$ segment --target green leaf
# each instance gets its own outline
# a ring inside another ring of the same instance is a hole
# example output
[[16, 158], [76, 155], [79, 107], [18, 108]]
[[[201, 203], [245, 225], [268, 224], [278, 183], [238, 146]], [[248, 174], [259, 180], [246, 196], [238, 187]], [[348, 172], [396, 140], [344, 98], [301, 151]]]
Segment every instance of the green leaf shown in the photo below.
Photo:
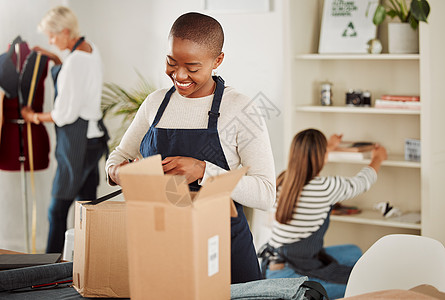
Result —
[[414, 16], [410, 15], [410, 17], [408, 19], [409, 24], [410, 24], [414, 31], [415, 30], [418, 28], [418, 22], [416, 18]]
[[388, 16], [392, 18], [390, 19], [392, 19], [397, 16], [399, 16], [399, 18], [401, 17], [400, 14], [399, 14], [394, 10], [389, 10], [387, 13]]
[[425, 0], [412, 0], [411, 5], [411, 11], [413, 16], [419, 21], [427, 22], [427, 18], [430, 12], [430, 8], [429, 3]]
[[151, 93], [157, 89], [151, 86], [145, 78], [136, 70], [140, 81], [136, 85], [136, 89], [128, 90], [114, 83], [104, 83], [102, 93], [102, 100], [101, 107], [104, 117], [107, 115], [120, 116], [122, 117], [122, 126], [115, 132], [111, 133], [113, 140], [111, 143], [114, 147], [119, 144], [121, 138], [141, 105], [150, 93]]
[[379, 5], [376, 10], [373, 19], [373, 23], [377, 26], [383, 22], [386, 16], [386, 10], [383, 5]]

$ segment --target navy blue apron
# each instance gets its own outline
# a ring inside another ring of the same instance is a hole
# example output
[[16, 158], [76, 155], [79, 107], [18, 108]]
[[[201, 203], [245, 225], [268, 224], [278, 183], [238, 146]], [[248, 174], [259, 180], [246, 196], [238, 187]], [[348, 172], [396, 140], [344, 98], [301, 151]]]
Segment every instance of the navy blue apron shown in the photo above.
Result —
[[[206, 160], [226, 170], [230, 170], [221, 145], [217, 128], [217, 122], [220, 114], [219, 109], [224, 89], [224, 80], [220, 77], [213, 76], [216, 83], [216, 87], [211, 108], [209, 112], [208, 128], [204, 129], [176, 129], [158, 128], [156, 127], [164, 112], [175, 89], [174, 86], [167, 92], [157, 112], [155, 119], [141, 142], [140, 151], [143, 157], [161, 154], [162, 158], [177, 156], [192, 157], [202, 161]], [[238, 218], [231, 218], [231, 283], [239, 283], [261, 279], [261, 274], [253, 243], [252, 236], [242, 207], [239, 203], [235, 202], [238, 213]], [[196, 181], [189, 185], [191, 191], [197, 191], [200, 187]]]
[[[98, 123], [99, 127], [104, 134], [101, 138], [87, 139], [88, 121], [79, 117], [74, 123], [68, 124], [61, 127], [55, 125], [56, 133], [56, 146], [55, 155], [57, 162], [57, 168], [53, 183], [52, 192], [52, 196], [57, 199], [71, 200], [77, 197], [84, 200], [96, 198], [96, 189], [99, 182], [98, 163], [101, 157], [108, 152], [107, 142], [109, 138], [107, 130], [103, 123], [102, 118]], [[60, 72], [62, 65], [58, 65], [53, 67], [51, 71], [56, 89], [58, 72]], [[82, 36], [73, 47], [72, 52], [85, 40]]]
[[327, 254], [323, 248], [323, 242], [325, 234], [329, 226], [330, 218], [330, 212], [321, 227], [310, 236], [294, 243], [284, 245], [276, 249], [267, 244], [265, 248], [261, 250], [259, 256], [263, 259], [262, 264], [262, 270], [264, 275], [271, 255], [278, 255], [279, 261], [288, 263], [291, 268], [298, 274], [306, 276], [313, 277], [330, 282], [342, 284], [346, 284], [350, 274], [352, 267], [339, 264], [334, 258]]

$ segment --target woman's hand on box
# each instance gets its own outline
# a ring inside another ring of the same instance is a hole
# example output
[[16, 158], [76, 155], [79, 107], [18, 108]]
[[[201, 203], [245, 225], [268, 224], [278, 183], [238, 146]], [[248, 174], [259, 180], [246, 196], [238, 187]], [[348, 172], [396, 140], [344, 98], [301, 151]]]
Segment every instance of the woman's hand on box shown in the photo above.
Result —
[[189, 157], [176, 156], [174, 157], [169, 157], [165, 158], [162, 162], [163, 168], [165, 174], [174, 175], [182, 175], [186, 177], [187, 183], [191, 183], [199, 179], [203, 178], [205, 169], [205, 162], [200, 160]]
[[108, 174], [110, 181], [111, 184], [114, 183], [118, 185], [120, 185], [119, 174], [119, 168], [129, 163], [128, 161], [123, 161], [123, 162], [117, 165], [113, 165], [108, 168]]

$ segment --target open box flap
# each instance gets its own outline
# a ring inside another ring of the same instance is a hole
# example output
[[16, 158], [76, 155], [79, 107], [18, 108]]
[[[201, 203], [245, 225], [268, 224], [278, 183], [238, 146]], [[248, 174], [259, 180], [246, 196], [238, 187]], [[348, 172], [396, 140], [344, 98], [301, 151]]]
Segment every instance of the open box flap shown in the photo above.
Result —
[[188, 186], [184, 177], [182, 176], [164, 175], [160, 176], [152, 175], [130, 174], [126, 174], [120, 177], [124, 197], [127, 202], [138, 201], [165, 203], [170, 203], [174, 205], [183, 207], [191, 205], [191, 198]]
[[218, 176], [209, 178], [201, 188], [194, 201], [200, 201], [200, 200], [220, 194], [226, 194], [230, 195], [236, 186], [240, 179], [244, 176], [247, 171], [248, 167], [242, 167], [244, 168], [237, 169]]
[[119, 170], [119, 176], [120, 178], [125, 175], [128, 174], [152, 175], [162, 175], [164, 174], [161, 161], [162, 161], [161, 155], [157, 155], [151, 156], [135, 162], [122, 166]]

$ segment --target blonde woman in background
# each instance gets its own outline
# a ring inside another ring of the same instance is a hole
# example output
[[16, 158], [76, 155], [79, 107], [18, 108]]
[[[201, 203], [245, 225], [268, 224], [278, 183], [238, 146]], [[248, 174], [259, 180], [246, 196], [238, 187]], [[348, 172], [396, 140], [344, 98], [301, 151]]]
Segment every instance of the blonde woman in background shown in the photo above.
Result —
[[47, 35], [50, 45], [54, 45], [60, 50], [71, 50], [70, 54], [66, 58], [63, 63], [56, 54], [39, 47], [32, 49], [49, 57], [55, 64], [51, 71], [55, 86], [55, 96], [54, 107], [50, 112], [36, 113], [29, 107], [24, 107], [21, 114], [26, 121], [38, 124], [42, 122], [51, 122], [55, 124], [56, 136], [56, 147], [55, 154], [57, 162], [57, 168], [52, 189], [52, 200], [48, 212], [50, 225], [46, 253], [59, 253], [63, 251], [64, 239], [68, 210], [74, 200], [88, 200], [95, 199], [99, 180], [98, 164], [100, 159], [108, 150], [107, 143], [108, 135], [102, 121], [102, 113], [100, 107], [103, 78], [101, 57], [97, 48], [92, 42], [86, 40], [80, 34], [76, 15], [67, 7], [60, 6], [52, 9], [44, 16], [38, 27], [40, 31]]

